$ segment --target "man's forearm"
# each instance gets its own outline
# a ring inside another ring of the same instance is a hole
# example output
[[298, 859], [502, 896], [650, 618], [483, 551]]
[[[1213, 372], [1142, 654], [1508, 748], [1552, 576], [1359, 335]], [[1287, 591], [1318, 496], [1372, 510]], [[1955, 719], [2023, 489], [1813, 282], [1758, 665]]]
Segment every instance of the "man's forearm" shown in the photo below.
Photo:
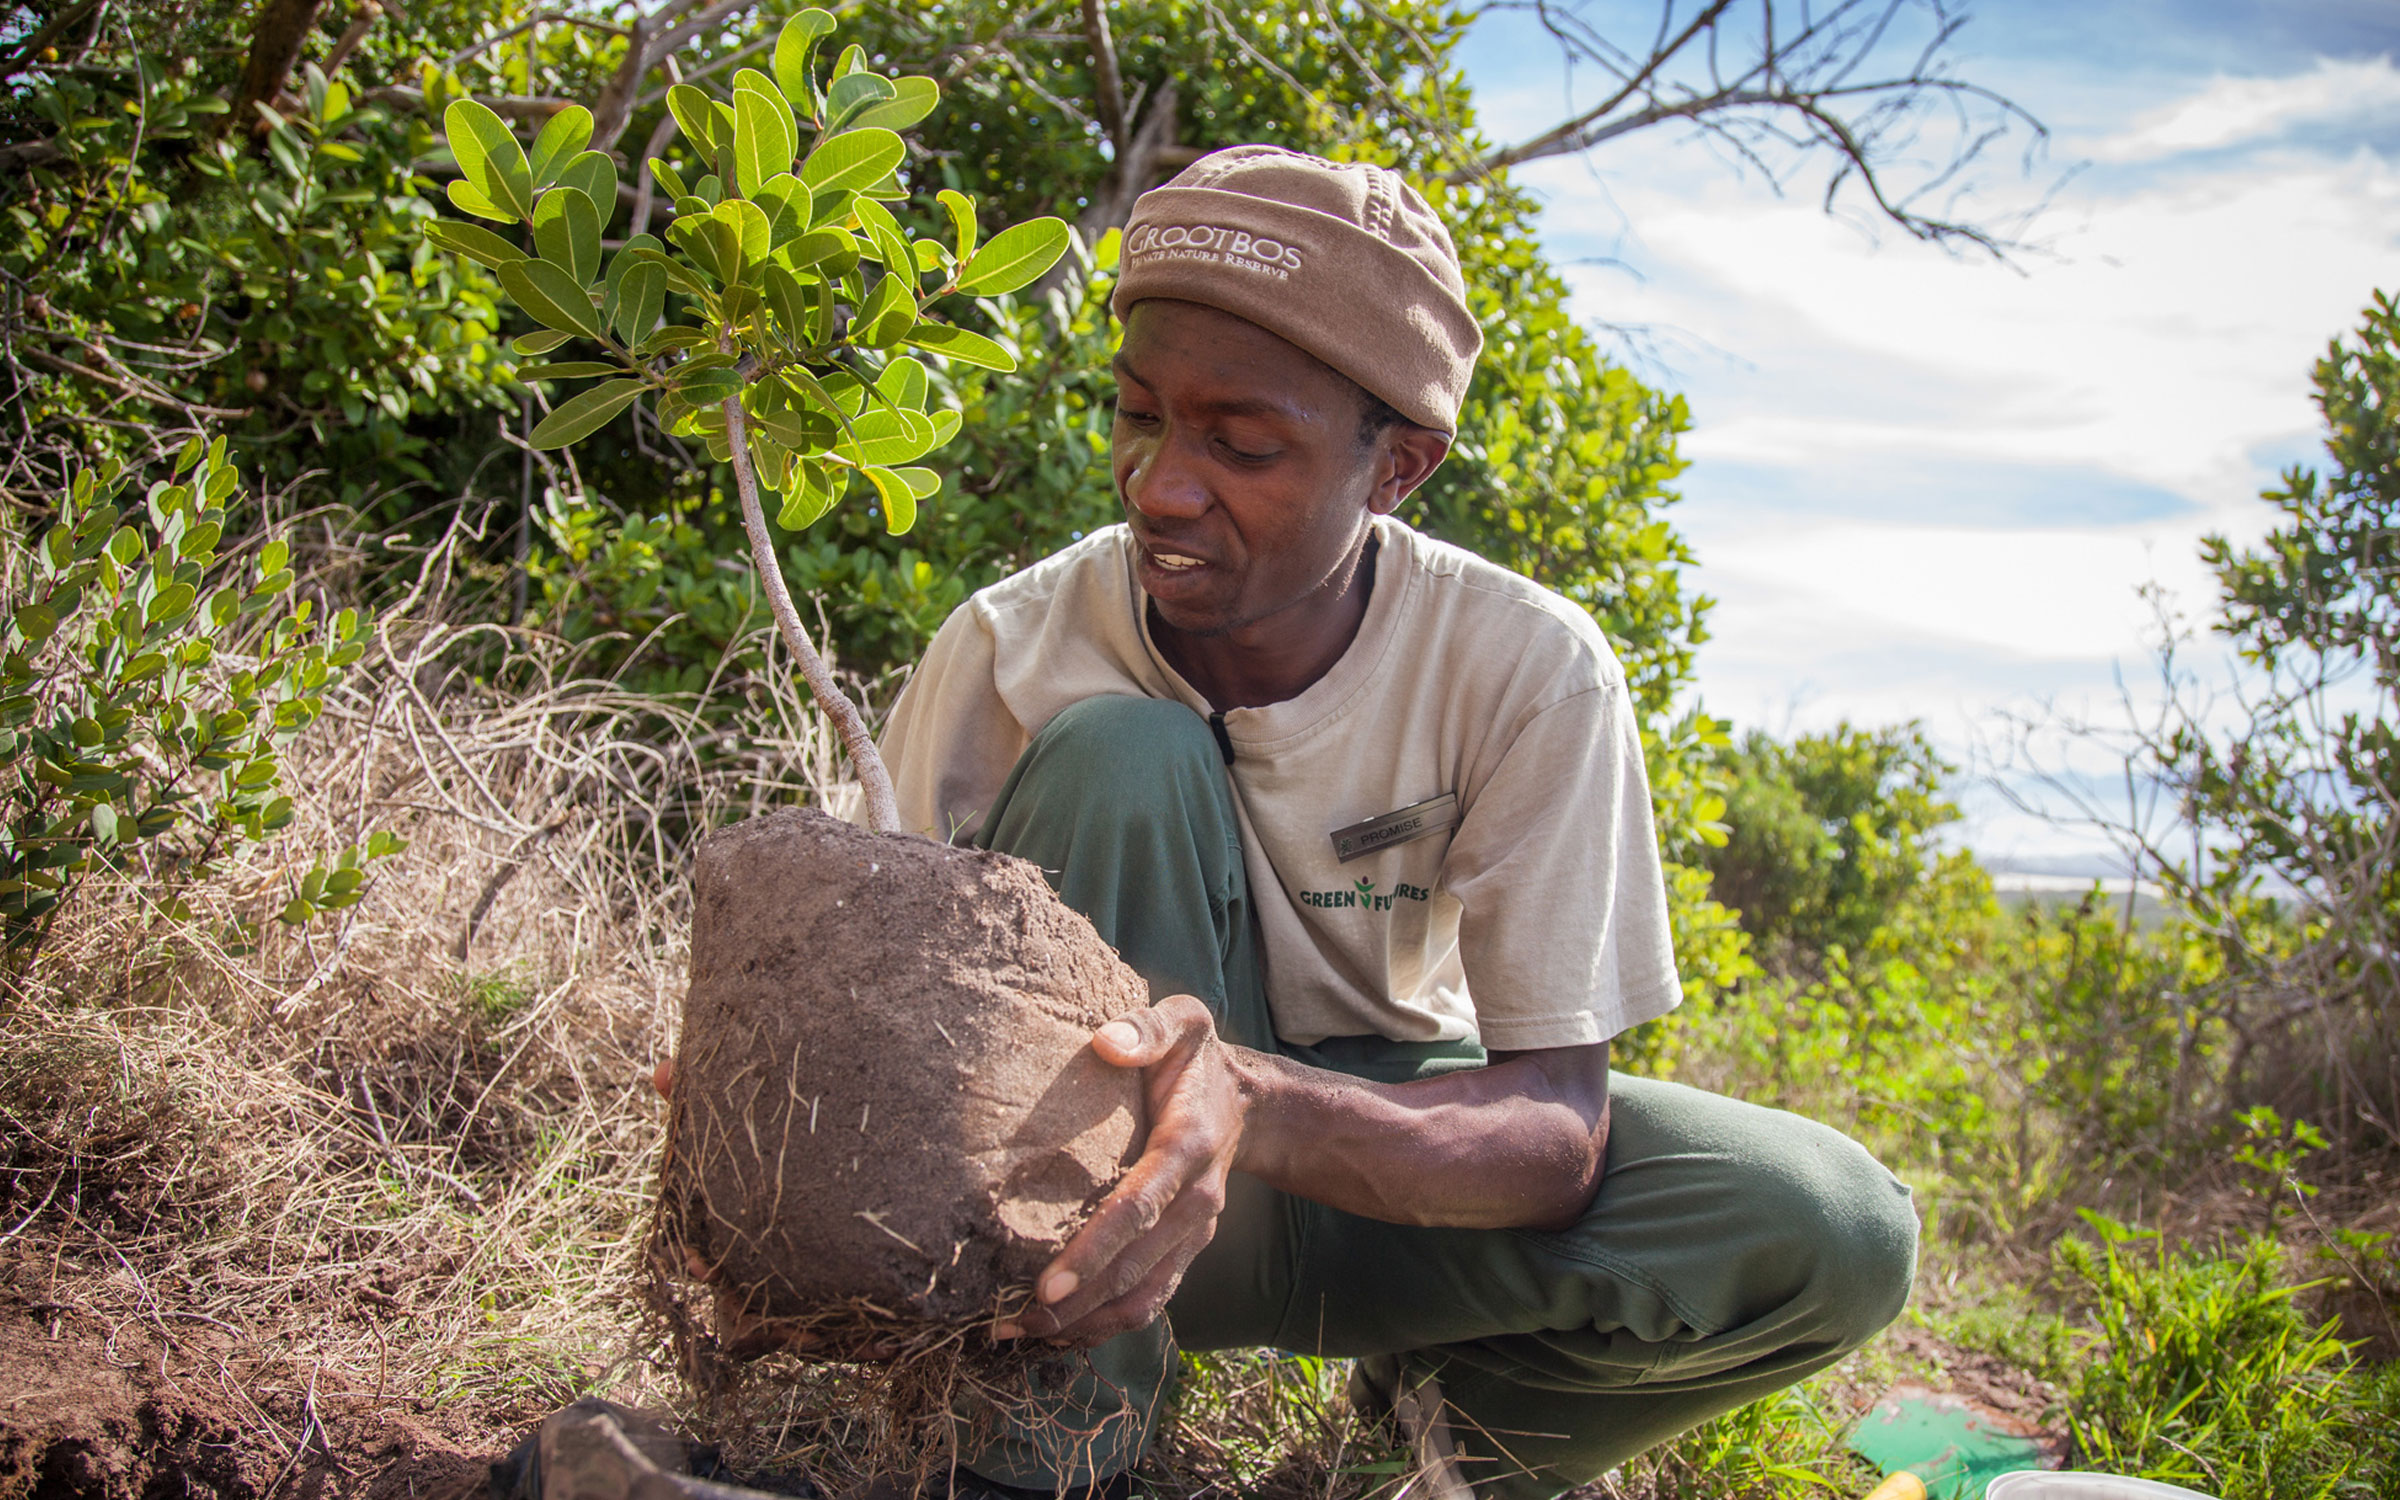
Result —
[[1397, 1085], [1371, 1083], [1244, 1048], [1229, 1049], [1249, 1105], [1236, 1167], [1283, 1191], [1366, 1217], [1397, 1223], [1451, 1227], [1562, 1227], [1583, 1213], [1598, 1185], [1607, 1130], [1606, 1049], [1605, 1045], [1507, 1057], [1490, 1066]]

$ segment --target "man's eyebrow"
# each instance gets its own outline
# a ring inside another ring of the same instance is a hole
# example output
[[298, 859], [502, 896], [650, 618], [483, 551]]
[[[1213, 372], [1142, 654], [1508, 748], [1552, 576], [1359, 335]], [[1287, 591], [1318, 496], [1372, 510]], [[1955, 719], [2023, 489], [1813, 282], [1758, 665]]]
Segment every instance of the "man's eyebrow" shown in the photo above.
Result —
[[[1196, 403], [1205, 413], [1221, 416], [1277, 416], [1295, 420], [1307, 420], [1306, 415], [1287, 401], [1263, 396], [1250, 397], [1232, 397]], [[1111, 359], [1110, 370], [1121, 380], [1127, 380], [1146, 389], [1151, 386], [1133, 367], [1121, 351]]]

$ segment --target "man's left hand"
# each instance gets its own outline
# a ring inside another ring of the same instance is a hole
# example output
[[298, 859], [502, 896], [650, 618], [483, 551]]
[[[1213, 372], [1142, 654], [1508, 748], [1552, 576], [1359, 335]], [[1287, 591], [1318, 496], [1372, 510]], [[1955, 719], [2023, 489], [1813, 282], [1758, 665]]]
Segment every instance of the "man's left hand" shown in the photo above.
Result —
[[1212, 1238], [1226, 1198], [1226, 1180], [1240, 1147], [1249, 1101], [1230, 1048], [1217, 1038], [1209, 1010], [1194, 996], [1178, 995], [1099, 1028], [1091, 1045], [1112, 1066], [1142, 1069], [1150, 1127], [1142, 1156], [1037, 1281], [1036, 1303], [1015, 1321], [994, 1328], [996, 1338], [1031, 1337], [1084, 1348], [1151, 1323], [1161, 1314], [1191, 1262]]

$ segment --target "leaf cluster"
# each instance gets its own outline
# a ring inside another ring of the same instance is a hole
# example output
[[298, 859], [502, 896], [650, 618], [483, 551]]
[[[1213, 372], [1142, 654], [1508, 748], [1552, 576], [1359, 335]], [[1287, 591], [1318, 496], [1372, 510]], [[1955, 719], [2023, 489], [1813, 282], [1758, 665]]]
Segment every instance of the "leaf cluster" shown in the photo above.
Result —
[[[299, 597], [285, 542], [269, 541], [248, 559], [220, 555], [238, 479], [223, 441], [191, 441], [139, 503], [118, 504], [117, 475], [79, 471], [42, 537], [10, 560], [9, 614], [0, 636], [0, 927], [11, 949], [35, 946], [84, 879], [101, 871], [157, 886], [162, 910], [180, 915], [175, 887], [205, 875], [238, 846], [270, 838], [294, 817], [283, 782], [282, 749], [321, 714], [324, 696], [365, 652], [361, 614], [347, 607], [320, 621], [313, 601]], [[291, 923], [357, 901], [368, 861], [399, 849], [397, 838], [380, 832], [300, 882], [281, 913]]]
[[421, 246], [418, 227], [433, 214], [418, 163], [434, 150], [432, 131], [416, 116], [361, 102], [348, 83], [304, 68], [295, 110], [260, 117], [261, 134], [232, 128], [194, 60], [131, 50], [114, 65], [35, 79], [25, 98], [53, 125], [57, 157], [0, 177], [0, 270], [26, 290], [0, 308], [8, 357], [0, 368], [23, 417], [14, 459], [45, 471], [5, 481], [25, 503], [63, 483], [67, 466], [111, 456], [137, 467], [169, 454], [185, 432], [224, 431], [245, 463], [281, 481], [330, 468], [338, 495], [354, 503], [473, 466], [461, 432], [435, 424], [495, 402], [503, 369], [490, 338], [500, 315], [497, 284], [481, 266], [457, 267]]
[[889, 534], [905, 533], [942, 478], [916, 462], [957, 435], [958, 412], [927, 408], [930, 372], [908, 349], [1003, 372], [1015, 368], [1014, 354], [984, 334], [925, 315], [936, 298], [1003, 295], [1031, 283], [1063, 253], [1069, 234], [1057, 219], [1034, 219], [981, 241], [973, 200], [945, 189], [950, 240], [909, 237], [887, 205], [906, 197], [898, 176], [907, 148], [896, 129], [920, 122], [939, 101], [932, 79], [871, 72], [861, 46], [846, 47], [821, 83], [813, 65], [833, 17], [810, 9], [787, 21], [774, 47], [774, 75], [749, 67], [734, 73], [731, 101], [685, 83], [668, 91], [675, 123], [708, 171], [689, 182], [662, 158], [647, 164], [676, 207], [665, 240], [638, 233], [603, 261], [601, 204], [615, 203], [615, 169], [606, 154], [585, 149], [593, 121], [580, 105], [558, 113], [526, 153], [498, 115], [470, 98], [447, 106], [447, 137], [464, 175], [448, 187], [452, 204], [477, 218], [530, 231], [531, 253], [480, 225], [447, 219], [427, 226], [428, 241], [494, 268], [512, 300], [545, 329], [517, 340], [519, 353], [542, 356], [577, 338], [600, 345], [601, 358], [527, 365], [518, 374], [531, 382], [609, 377], [560, 402], [530, 436], [535, 447], [561, 447], [591, 435], [648, 391], [667, 435], [700, 439], [721, 463], [742, 443], [765, 489], [782, 496], [778, 522], [801, 530], [831, 511], [854, 477], [865, 480]]
[[1743, 925], [1770, 951], [1792, 958], [1822, 954], [1838, 946], [1855, 952], [1932, 873], [1940, 859], [1934, 835], [1961, 815], [1941, 793], [1942, 778], [1950, 771], [1915, 724], [1867, 730], [1844, 724], [1824, 733], [1799, 735], [1786, 743], [1754, 730], [1719, 760], [1727, 785], [1726, 842], [1703, 852], [1699, 861], [1714, 874], [1717, 896], [1741, 912]]

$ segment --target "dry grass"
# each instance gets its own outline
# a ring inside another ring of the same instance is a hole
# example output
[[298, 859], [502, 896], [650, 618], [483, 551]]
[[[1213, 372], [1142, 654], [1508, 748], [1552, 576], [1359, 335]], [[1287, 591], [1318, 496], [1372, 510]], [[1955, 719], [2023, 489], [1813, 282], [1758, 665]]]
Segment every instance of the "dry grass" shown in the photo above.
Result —
[[[297, 821], [189, 896], [197, 920], [168, 925], [138, 892], [93, 884], [0, 1001], [0, 1268], [50, 1306], [107, 1327], [138, 1319], [170, 1350], [223, 1359], [227, 1393], [294, 1391], [465, 1404], [505, 1424], [599, 1386], [639, 1400], [667, 1395], [636, 1333], [634, 1283], [663, 1111], [646, 1078], [666, 1051], [685, 964], [684, 847], [692, 831], [770, 800], [826, 796], [830, 748], [798, 704], [759, 690], [718, 723], [576, 676], [572, 651], [535, 634], [398, 623], [286, 757]], [[401, 832], [411, 847], [381, 864], [361, 904], [295, 933], [272, 918], [317, 854], [355, 842], [374, 826]], [[260, 1437], [292, 1449], [306, 1434], [261, 1414]]]

